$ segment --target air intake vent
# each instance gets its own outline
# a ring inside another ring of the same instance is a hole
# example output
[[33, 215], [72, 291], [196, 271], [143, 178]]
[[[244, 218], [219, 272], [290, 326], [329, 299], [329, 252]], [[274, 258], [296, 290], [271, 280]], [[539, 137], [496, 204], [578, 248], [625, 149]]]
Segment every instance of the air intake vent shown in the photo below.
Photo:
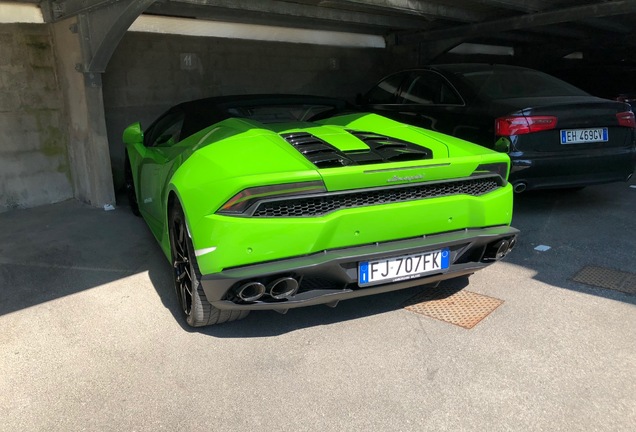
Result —
[[329, 168], [353, 165], [363, 165], [393, 162], [431, 159], [433, 155], [430, 149], [401, 140], [372, 133], [353, 131], [347, 131], [365, 143], [370, 149], [343, 152], [317, 137], [308, 133], [297, 133], [283, 134], [282, 137], [298, 150], [311, 162], [319, 168]]
[[326, 168], [339, 167], [354, 164], [351, 160], [345, 156], [345, 154], [324, 141], [308, 133], [294, 133], [281, 135], [288, 142], [301, 153], [311, 162], [319, 168]]
[[432, 159], [432, 152], [430, 149], [401, 140], [372, 133], [348, 131], [369, 146], [371, 152], [377, 154], [382, 162], [391, 162]]

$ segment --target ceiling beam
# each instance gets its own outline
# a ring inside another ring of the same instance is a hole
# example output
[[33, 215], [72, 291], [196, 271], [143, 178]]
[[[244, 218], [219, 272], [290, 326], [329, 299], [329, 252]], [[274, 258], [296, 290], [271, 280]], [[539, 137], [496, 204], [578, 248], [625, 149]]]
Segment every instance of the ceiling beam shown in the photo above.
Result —
[[270, 13], [277, 13], [292, 15], [303, 9], [316, 10], [325, 15], [332, 14], [339, 10], [345, 10], [370, 14], [387, 17], [386, 12], [402, 16], [406, 15], [417, 18], [428, 18], [443, 19], [461, 22], [474, 22], [488, 18], [482, 13], [473, 12], [467, 9], [424, 1], [404, 0], [317, 0], [310, 2], [296, 0], [168, 0], [167, 3], [177, 3], [216, 7], [220, 7], [237, 10], [249, 10]]
[[541, 11], [545, 9], [545, 3], [540, 0], [471, 0], [476, 3], [497, 8], [501, 8], [523, 12], [537, 12]]
[[547, 26], [543, 27], [539, 27], [533, 28], [523, 29], [524, 32], [529, 33], [547, 35], [555, 38], [564, 39], [573, 39], [584, 40], [589, 38], [589, 33], [584, 32], [584, 31], [564, 26]]
[[322, 0], [317, 3], [321, 6], [333, 7], [342, 6], [351, 6], [358, 9], [362, 8], [366, 10], [377, 10], [383, 12], [394, 12], [411, 15], [424, 18], [442, 19], [461, 22], [472, 22], [484, 20], [488, 17], [482, 13], [463, 8], [425, 1], [401, 0]]
[[568, 22], [577, 21], [584, 19], [611, 16], [636, 12], [636, 0], [620, 0], [559, 9], [546, 12], [536, 13], [509, 18], [457, 26], [451, 28], [398, 35], [397, 44], [410, 44], [433, 40], [460, 37], [468, 38], [514, 30], [520, 30]]
[[[379, 34], [385, 34], [391, 29], [426, 29], [428, 23], [416, 17], [402, 16], [389, 16], [378, 13], [365, 13], [321, 7], [313, 5], [282, 1], [248, 0], [172, 0], [155, 2], [147, 11], [152, 13], [175, 16], [192, 17], [214, 20], [255, 23], [305, 28], [309, 27], [319, 29], [328, 28], [346, 30], [343, 24]], [[356, 31], [356, 28], [346, 28], [347, 31]]]
[[78, 71], [85, 73], [87, 78], [91, 80], [95, 77], [94, 73], [103, 73], [114, 51], [129, 27], [137, 18], [154, 0], [137, 0], [133, 1], [120, 1], [102, 2], [101, 7], [84, 11], [78, 14], [77, 25], [72, 27], [72, 31], [79, 32], [82, 55], [84, 63], [78, 66]]
[[41, 2], [41, 6], [46, 22], [56, 22], [70, 17], [79, 15], [81, 13], [86, 13], [115, 4], [122, 0], [45, 0]]
[[626, 25], [620, 23], [615, 20], [607, 20], [599, 18], [591, 18], [589, 19], [581, 20], [581, 23], [587, 26], [610, 32], [615, 33], [628, 34], [632, 32], [632, 28]]

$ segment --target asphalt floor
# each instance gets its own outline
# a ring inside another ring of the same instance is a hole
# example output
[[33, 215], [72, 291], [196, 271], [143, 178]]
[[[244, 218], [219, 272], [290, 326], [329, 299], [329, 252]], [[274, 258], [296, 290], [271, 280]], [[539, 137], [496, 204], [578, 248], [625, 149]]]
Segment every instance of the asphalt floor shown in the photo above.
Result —
[[633, 431], [636, 427], [636, 295], [628, 277], [621, 287], [626, 292], [587, 285], [573, 279], [586, 266], [620, 271], [628, 276], [636, 273], [636, 183], [632, 182], [590, 187], [576, 193], [551, 191], [516, 195], [513, 226], [521, 230], [519, 245], [507, 258], [464, 280], [446, 282], [442, 287], [453, 292], [470, 292], [503, 301], [470, 330], [405, 308], [405, 302], [426, 288], [417, 288], [341, 302], [336, 308], [318, 306], [293, 310], [284, 315], [269, 311], [252, 313], [243, 321], [200, 329], [189, 329], [181, 319], [172, 286], [170, 267], [143, 221], [133, 216], [125, 205], [108, 212], [74, 201], [0, 214], [0, 431], [606, 431]]

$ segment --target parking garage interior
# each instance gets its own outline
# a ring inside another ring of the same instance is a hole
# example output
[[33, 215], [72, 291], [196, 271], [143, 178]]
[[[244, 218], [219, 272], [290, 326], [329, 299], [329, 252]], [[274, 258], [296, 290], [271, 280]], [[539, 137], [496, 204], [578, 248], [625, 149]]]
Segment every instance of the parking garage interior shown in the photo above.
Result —
[[[0, 430], [214, 430], [223, 427], [233, 430], [630, 430], [635, 421], [634, 294], [634, 182], [591, 187], [578, 194], [535, 193], [515, 200], [515, 225], [522, 230], [519, 245], [507, 260], [470, 279], [469, 289], [495, 303], [496, 311], [470, 330], [403, 311], [412, 307], [415, 291], [286, 315], [254, 314], [235, 326], [194, 332], [179, 324], [169, 268], [145, 225], [129, 213], [123, 191], [124, 151], [121, 135], [126, 125], [138, 121], [146, 125], [175, 103], [204, 97], [257, 93], [289, 93], [339, 97], [351, 101], [390, 72], [434, 63], [481, 62], [520, 65], [548, 72], [600, 97], [613, 99], [636, 92], [636, 0], [30, 0], [0, 2], [0, 329]], [[443, 288], [450, 293], [461, 292], [467, 285], [458, 282]]]
[[282, 1], [99, 1], [50, 0], [0, 3], [0, 49], [2, 157], [0, 211], [30, 207], [75, 198], [98, 207], [113, 205], [122, 186], [123, 159], [122, 130], [128, 124], [138, 120], [146, 125], [167, 107], [193, 98], [248, 93], [297, 93], [344, 97], [350, 101], [385, 75], [399, 69], [432, 63], [463, 61], [509, 63], [541, 69], [567, 79], [594, 94], [612, 98], [633, 90], [634, 59], [633, 20], [636, 9], [634, 1], [530, 1], [472, 0], [447, 2], [390, 0]]

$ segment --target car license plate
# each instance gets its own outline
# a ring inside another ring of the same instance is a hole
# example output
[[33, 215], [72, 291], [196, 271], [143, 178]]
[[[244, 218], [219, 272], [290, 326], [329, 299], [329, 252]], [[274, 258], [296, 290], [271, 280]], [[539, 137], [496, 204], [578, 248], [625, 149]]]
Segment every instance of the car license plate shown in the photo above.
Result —
[[596, 142], [608, 142], [608, 128], [590, 128], [588, 129], [573, 129], [561, 130], [561, 144], [593, 143]]
[[449, 268], [450, 260], [450, 251], [447, 247], [443, 249], [422, 253], [372, 261], [360, 262], [358, 266], [358, 282], [359, 286], [374, 284], [384, 282], [395, 282], [417, 278], [426, 274], [445, 270]]

